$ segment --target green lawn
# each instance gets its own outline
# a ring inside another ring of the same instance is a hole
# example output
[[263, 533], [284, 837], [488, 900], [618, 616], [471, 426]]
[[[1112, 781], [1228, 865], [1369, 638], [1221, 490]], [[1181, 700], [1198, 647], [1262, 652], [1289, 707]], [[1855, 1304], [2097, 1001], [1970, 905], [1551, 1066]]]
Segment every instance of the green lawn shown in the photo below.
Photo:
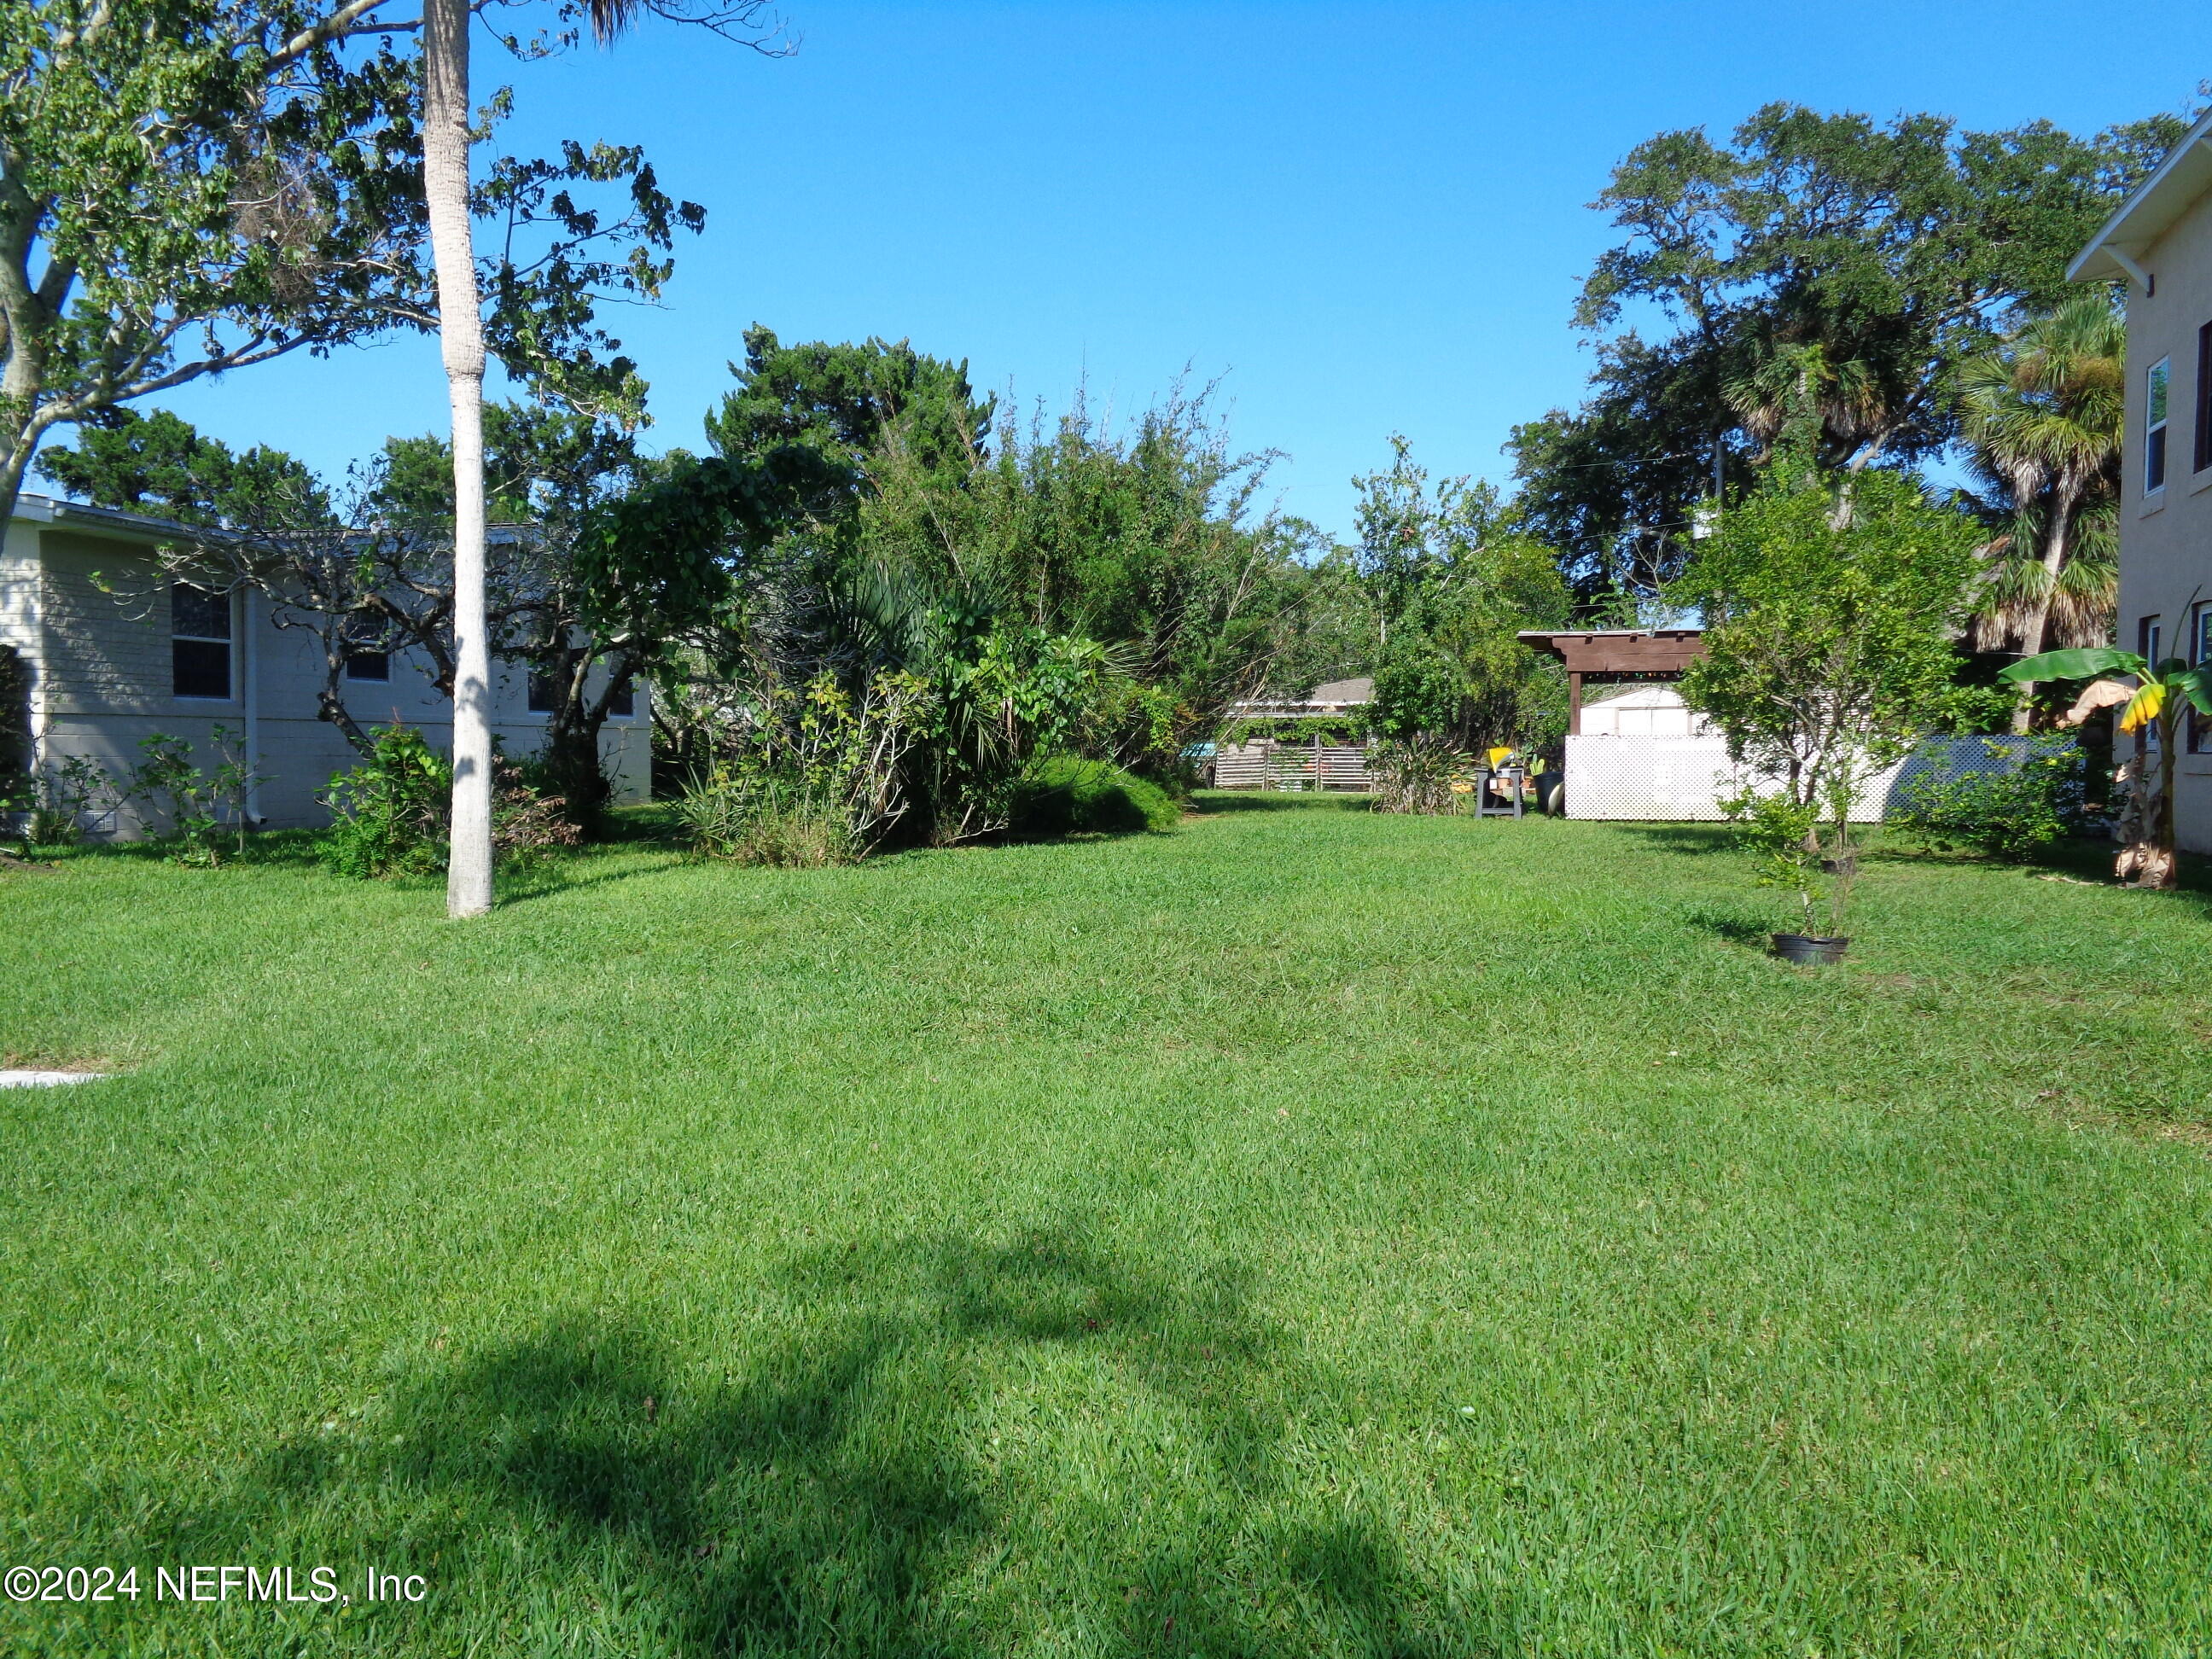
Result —
[[[2212, 1648], [2212, 1164], [2182, 1129], [2212, 1117], [2207, 902], [1959, 864], [1875, 862], [1845, 969], [1791, 970], [1758, 948], [1778, 903], [1708, 830], [1376, 817], [1340, 803], [1215, 801], [1179, 836], [902, 856], [848, 871], [733, 872], [641, 845], [579, 857], [477, 925], [447, 925], [428, 885], [349, 885], [296, 861], [200, 872], [112, 853], [0, 879], [0, 1047], [23, 1061], [113, 1060], [119, 1081], [0, 1097], [0, 1564], [137, 1567], [137, 1603], [0, 1605], [0, 1652], [415, 1655], [2184, 1655]], [[335, 1567], [350, 1607], [156, 1604], [157, 1567]], [[424, 1577], [421, 1604], [365, 1603], [368, 1567]]]

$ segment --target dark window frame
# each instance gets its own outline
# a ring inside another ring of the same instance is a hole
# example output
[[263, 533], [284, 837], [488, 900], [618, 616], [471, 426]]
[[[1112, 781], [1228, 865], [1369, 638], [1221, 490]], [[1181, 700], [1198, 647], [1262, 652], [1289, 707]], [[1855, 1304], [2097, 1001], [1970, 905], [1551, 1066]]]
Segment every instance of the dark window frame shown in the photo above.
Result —
[[2147, 374], [2144, 466], [2144, 495], [2153, 495], [2163, 489], [2166, 483], [2171, 407], [2171, 356], [2152, 363]]
[[[2192, 665], [2202, 664], [2212, 654], [2212, 602], [2200, 601], [2192, 605], [2191, 619], [2190, 659]], [[2212, 752], [2212, 722], [2191, 707], [2185, 711], [2185, 752], [2195, 754]]]
[[[2138, 653], [2154, 672], [2161, 658], [2162, 634], [2162, 612], [2139, 617], [2137, 631]], [[2159, 729], [2157, 721], [2151, 721], [2141, 729], [2143, 745], [2147, 750], [2159, 747]]]
[[[228, 592], [214, 592], [179, 581], [171, 586], [172, 695], [173, 699], [214, 702], [234, 702], [237, 694], [234, 653], [236, 626], [234, 598]], [[222, 631], [218, 635], [210, 629], [219, 614]], [[218, 663], [222, 690], [208, 690], [216, 683]], [[202, 625], [188, 632], [195, 623]]]
[[2201, 325], [2197, 331], [2197, 373], [2194, 394], [2193, 470], [2199, 473], [2212, 466], [2212, 321]]
[[341, 636], [347, 653], [343, 674], [347, 682], [388, 684], [392, 678], [388, 629], [382, 625], [370, 626], [349, 623]]

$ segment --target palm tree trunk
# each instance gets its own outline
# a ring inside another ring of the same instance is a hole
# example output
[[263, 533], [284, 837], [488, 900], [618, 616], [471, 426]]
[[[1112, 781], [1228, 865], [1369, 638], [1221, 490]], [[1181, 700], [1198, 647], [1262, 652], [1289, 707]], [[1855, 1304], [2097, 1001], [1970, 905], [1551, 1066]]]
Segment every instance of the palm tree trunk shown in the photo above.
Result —
[[[2022, 655], [2035, 655], [2045, 649], [2045, 640], [2056, 590], [2069, 553], [2070, 522], [2076, 501], [2071, 494], [2058, 496], [2051, 502], [2040, 563], [2044, 574], [2043, 592], [2022, 628]], [[2018, 700], [2012, 714], [2011, 730], [2014, 735], [2027, 735], [2031, 729], [2035, 684], [2023, 681], [2018, 687]]]
[[456, 672], [453, 721], [453, 777], [448, 891], [449, 916], [461, 918], [486, 914], [492, 903], [491, 743], [485, 591], [485, 548], [482, 409], [484, 349], [473, 258], [469, 198], [468, 0], [426, 0], [423, 21], [425, 194], [437, 279], [441, 348], [451, 403], [455, 489], [453, 623]]

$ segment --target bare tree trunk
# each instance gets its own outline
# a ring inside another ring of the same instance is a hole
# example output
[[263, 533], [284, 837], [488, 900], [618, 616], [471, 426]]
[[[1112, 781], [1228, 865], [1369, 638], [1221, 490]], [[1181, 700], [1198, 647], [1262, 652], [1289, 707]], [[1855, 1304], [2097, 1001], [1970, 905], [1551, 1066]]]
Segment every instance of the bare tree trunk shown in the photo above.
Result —
[[469, 199], [468, 0], [426, 0], [423, 21], [425, 191], [438, 287], [441, 345], [452, 410], [455, 489], [453, 628], [456, 663], [453, 726], [453, 781], [448, 891], [448, 915], [460, 919], [488, 913], [492, 902], [492, 763], [485, 589], [485, 526], [482, 410], [484, 353], [478, 294], [475, 279]]

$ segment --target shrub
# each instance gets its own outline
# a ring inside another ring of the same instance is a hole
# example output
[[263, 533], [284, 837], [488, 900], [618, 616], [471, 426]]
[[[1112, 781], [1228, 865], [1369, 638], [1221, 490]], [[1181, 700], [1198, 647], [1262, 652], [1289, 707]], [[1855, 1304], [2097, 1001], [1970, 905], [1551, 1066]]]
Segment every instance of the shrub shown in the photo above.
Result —
[[1017, 788], [1012, 820], [1012, 833], [1025, 839], [1047, 839], [1079, 832], [1115, 834], [1173, 831], [1181, 820], [1176, 802], [1159, 786], [1105, 762], [1060, 754], [1034, 763]]
[[[359, 879], [438, 873], [448, 860], [452, 779], [451, 763], [412, 728], [396, 724], [377, 733], [369, 756], [352, 771], [334, 775], [322, 802], [334, 817], [317, 842], [318, 857], [335, 872]], [[567, 816], [564, 799], [532, 786], [524, 768], [495, 756], [492, 837], [495, 859], [503, 866], [526, 864], [580, 843], [580, 830]]]
[[819, 867], [855, 861], [865, 850], [854, 833], [849, 809], [840, 791], [793, 769], [742, 766], [722, 768], [686, 792], [676, 803], [676, 814], [696, 848], [708, 856], [739, 864], [793, 867]]
[[1374, 788], [1374, 810], [1388, 812], [1442, 815], [1458, 810], [1452, 786], [1455, 778], [1467, 763], [1467, 757], [1444, 736], [1419, 732], [1410, 737], [1387, 738], [1377, 744], [1370, 757], [1369, 769]]
[[[235, 852], [244, 854], [249, 825], [248, 800], [258, 778], [246, 763], [240, 734], [220, 723], [212, 728], [211, 741], [217, 763], [211, 771], [204, 771], [191, 763], [192, 746], [186, 739], [156, 732], [141, 740], [139, 747], [145, 758], [131, 770], [124, 787], [125, 798], [137, 799], [168, 819], [178, 844], [171, 860], [190, 866], [214, 867], [222, 862], [226, 836], [234, 839]], [[226, 812], [231, 820], [228, 831], [223, 822]]]
[[446, 866], [452, 774], [449, 760], [430, 747], [417, 730], [396, 724], [377, 733], [370, 755], [352, 771], [335, 775], [323, 799], [334, 818], [317, 842], [317, 854], [328, 869], [356, 879], [436, 873]]
[[[520, 866], [538, 863], [557, 851], [571, 850], [580, 845], [584, 836], [566, 798], [534, 783], [526, 766], [495, 757], [492, 835], [495, 859], [502, 866]], [[542, 767], [534, 775], [545, 776]]]
[[2073, 746], [2017, 760], [2007, 744], [1990, 741], [1989, 748], [1995, 769], [1948, 777], [1930, 775], [1909, 780], [1900, 792], [1901, 805], [1889, 821], [1927, 846], [1943, 851], [1968, 847], [1991, 859], [2014, 863], [2028, 862], [2056, 841], [2083, 826], [2084, 764], [2081, 751]]

